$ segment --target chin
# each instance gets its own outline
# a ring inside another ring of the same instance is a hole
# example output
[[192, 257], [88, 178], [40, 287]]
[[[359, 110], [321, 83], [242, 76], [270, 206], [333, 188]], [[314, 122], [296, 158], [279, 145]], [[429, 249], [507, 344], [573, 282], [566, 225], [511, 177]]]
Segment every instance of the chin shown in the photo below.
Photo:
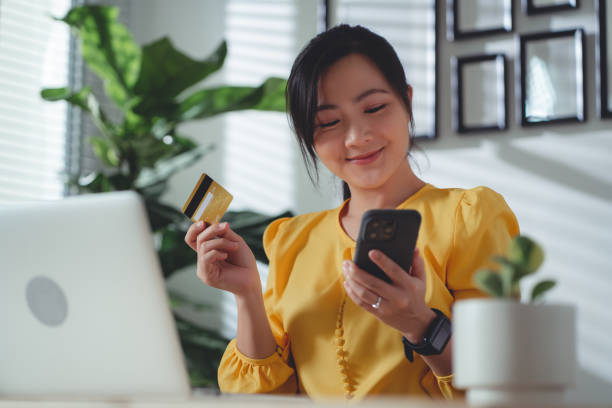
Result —
[[350, 178], [348, 182], [349, 186], [353, 186], [355, 188], [365, 190], [369, 190], [378, 189], [385, 185], [385, 184], [389, 179], [389, 177], [369, 177], [365, 178], [353, 177], [354, 182], [352, 184]]

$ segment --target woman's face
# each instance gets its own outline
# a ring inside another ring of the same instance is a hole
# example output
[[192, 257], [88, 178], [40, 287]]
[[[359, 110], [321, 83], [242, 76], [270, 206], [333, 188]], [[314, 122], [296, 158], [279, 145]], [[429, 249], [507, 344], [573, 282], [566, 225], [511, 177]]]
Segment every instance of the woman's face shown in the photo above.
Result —
[[318, 102], [315, 120], [314, 147], [321, 162], [334, 174], [348, 183], [351, 189], [375, 189], [383, 186], [407, 164], [406, 154], [408, 150], [409, 141], [408, 137], [410, 118], [402, 101], [393, 91], [383, 75], [370, 59], [360, 54], [350, 54], [337, 62], [321, 75], [318, 86]]

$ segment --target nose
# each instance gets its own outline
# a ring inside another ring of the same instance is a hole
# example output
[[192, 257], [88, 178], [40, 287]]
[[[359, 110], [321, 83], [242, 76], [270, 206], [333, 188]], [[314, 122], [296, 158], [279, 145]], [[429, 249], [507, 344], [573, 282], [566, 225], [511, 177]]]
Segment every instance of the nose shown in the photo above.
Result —
[[373, 136], [372, 132], [370, 128], [366, 123], [356, 121], [351, 123], [346, 136], [345, 143], [346, 147], [359, 147], [369, 143]]

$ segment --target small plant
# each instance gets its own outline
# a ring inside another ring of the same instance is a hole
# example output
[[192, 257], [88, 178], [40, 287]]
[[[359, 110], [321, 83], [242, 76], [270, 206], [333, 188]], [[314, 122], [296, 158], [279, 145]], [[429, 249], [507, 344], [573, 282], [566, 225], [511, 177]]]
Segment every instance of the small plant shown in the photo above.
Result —
[[[479, 288], [493, 297], [502, 298], [509, 298], [520, 301], [521, 297], [519, 283], [521, 279], [536, 272], [541, 265], [544, 259], [544, 253], [541, 247], [534, 241], [527, 237], [519, 235], [510, 242], [507, 256], [495, 255], [492, 259], [501, 265], [499, 271], [488, 269], [484, 269], [478, 270], [474, 276], [475, 283]], [[543, 294], [555, 286], [556, 282], [552, 280], [544, 280], [537, 283], [532, 290], [530, 298], [530, 302], [532, 303], [541, 298]]]

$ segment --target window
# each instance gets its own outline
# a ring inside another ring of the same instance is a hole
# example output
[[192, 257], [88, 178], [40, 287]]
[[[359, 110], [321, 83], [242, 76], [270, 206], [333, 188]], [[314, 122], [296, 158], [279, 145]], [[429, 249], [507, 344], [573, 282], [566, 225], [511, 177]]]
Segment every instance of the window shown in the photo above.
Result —
[[[251, 111], [227, 115], [226, 129], [224, 173], [229, 190], [236, 193], [234, 207], [247, 207], [265, 213], [277, 213], [292, 207], [294, 198], [293, 141], [287, 125], [287, 120], [284, 114]], [[260, 1], [255, 4], [248, 0], [232, 0], [227, 2], [226, 38], [229, 44], [229, 52], [224, 69], [226, 80], [231, 84], [259, 85], [268, 76], [288, 77], [296, 48], [296, 21], [298, 10], [295, 0], [274, 0]], [[248, 202], [240, 202], [244, 198], [248, 198]], [[280, 177], [270, 177], [274, 174]]]
[[403, 65], [409, 83], [413, 88], [413, 115], [415, 119], [415, 137], [429, 139], [436, 137], [436, 6], [436, 0], [388, 0], [373, 2], [365, 0], [335, 0], [329, 3], [332, 25], [343, 23], [363, 25], [386, 38], [395, 49]]
[[69, 30], [65, 24], [53, 20], [50, 16], [63, 16], [71, 6], [70, 0], [25, 1], [21, 0], [0, 0], [0, 204], [21, 200], [52, 199], [64, 196], [63, 172], [66, 168], [68, 108], [65, 102], [45, 103], [40, 96], [40, 90], [45, 87], [59, 87], [68, 85], [70, 44]]
[[[299, 150], [290, 131], [285, 113], [249, 111], [236, 112], [225, 115], [225, 134], [223, 148], [225, 186], [235, 195], [231, 209], [250, 209], [268, 214], [275, 214], [288, 209], [294, 209], [299, 206], [299, 169], [302, 165]], [[269, 76], [288, 78], [293, 60], [307, 39], [316, 33], [315, 28], [318, 10], [317, 2], [294, 0], [260, 0], [255, 3], [251, 0], [228, 0], [226, 4], [226, 24], [225, 37], [228, 41], [229, 51], [224, 68], [225, 81], [229, 84], [256, 86]], [[234, 297], [225, 292], [221, 307], [223, 320], [221, 329], [224, 335], [231, 337], [235, 336], [236, 313]], [[264, 287], [268, 268], [260, 263], [259, 268]]]

